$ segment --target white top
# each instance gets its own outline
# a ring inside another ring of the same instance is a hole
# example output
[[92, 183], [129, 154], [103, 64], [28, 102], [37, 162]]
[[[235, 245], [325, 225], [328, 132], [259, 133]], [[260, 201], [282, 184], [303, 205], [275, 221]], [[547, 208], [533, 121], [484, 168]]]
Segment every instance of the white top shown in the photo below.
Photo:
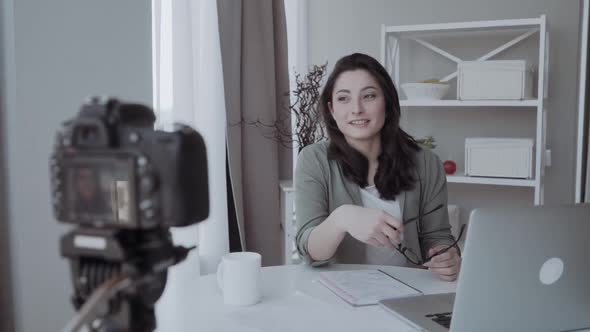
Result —
[[[399, 203], [399, 200], [386, 200], [381, 198], [377, 189], [374, 185], [364, 188], [360, 188], [361, 200], [364, 207], [382, 210], [397, 219], [401, 220], [401, 211]], [[378, 247], [368, 246], [366, 253], [366, 263], [369, 264], [386, 265], [403, 266], [407, 266], [407, 259], [397, 251], [393, 251], [384, 247]], [[403, 241], [403, 233], [401, 238]]]

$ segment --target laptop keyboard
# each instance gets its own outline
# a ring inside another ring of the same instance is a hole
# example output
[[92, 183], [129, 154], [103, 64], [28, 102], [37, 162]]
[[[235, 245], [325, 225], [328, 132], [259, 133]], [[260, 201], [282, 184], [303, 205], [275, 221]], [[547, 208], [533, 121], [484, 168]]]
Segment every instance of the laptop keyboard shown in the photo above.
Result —
[[452, 313], [450, 312], [445, 312], [447, 313], [442, 313], [432, 314], [426, 315], [426, 317], [441, 325], [446, 328], [450, 328]]

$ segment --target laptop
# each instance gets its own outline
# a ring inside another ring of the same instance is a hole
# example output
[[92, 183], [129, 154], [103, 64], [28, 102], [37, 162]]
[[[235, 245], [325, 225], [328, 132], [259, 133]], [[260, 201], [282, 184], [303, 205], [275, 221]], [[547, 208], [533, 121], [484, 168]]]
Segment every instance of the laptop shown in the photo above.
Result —
[[487, 209], [477, 209], [471, 213], [456, 294], [439, 294], [381, 301], [380, 305], [419, 330], [426, 331], [575, 331], [590, 328], [590, 204], [572, 206]]

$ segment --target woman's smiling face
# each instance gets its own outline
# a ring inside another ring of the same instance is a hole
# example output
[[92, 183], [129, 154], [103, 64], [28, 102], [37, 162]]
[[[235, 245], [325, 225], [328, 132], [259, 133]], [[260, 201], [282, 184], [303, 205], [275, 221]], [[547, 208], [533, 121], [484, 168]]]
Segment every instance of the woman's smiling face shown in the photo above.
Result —
[[385, 101], [383, 92], [376, 79], [367, 71], [361, 69], [357, 70], [342, 72], [335, 82], [329, 109], [339, 129], [349, 143], [378, 139], [380, 139], [380, 132], [384, 124], [385, 118]]

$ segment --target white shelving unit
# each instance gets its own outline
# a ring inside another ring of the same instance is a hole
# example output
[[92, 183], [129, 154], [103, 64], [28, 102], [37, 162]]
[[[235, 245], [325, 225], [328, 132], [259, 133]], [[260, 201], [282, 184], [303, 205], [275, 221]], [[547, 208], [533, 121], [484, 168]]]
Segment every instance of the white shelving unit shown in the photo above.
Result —
[[403, 106], [432, 107], [430, 106], [439, 107], [487, 107], [491, 106], [500, 107], [538, 107], [538, 100], [534, 99], [535, 100], [476, 100], [478, 101], [470, 100], [401, 100], [399, 105]]
[[528, 180], [526, 179], [497, 178], [487, 177], [474, 177], [457, 174], [447, 176], [447, 182], [450, 183], [480, 184], [490, 185], [507, 186], [530, 187], [535, 187], [536, 185], [533, 179]]
[[[535, 161], [534, 178], [528, 179], [495, 178], [489, 177], [470, 177], [458, 174], [446, 177], [449, 183], [479, 184], [484, 185], [529, 187], [534, 188], [534, 201], [535, 205], [543, 204], [544, 189], [543, 185], [544, 169], [551, 162], [546, 157], [551, 155], [546, 148], [546, 111], [544, 104], [547, 95], [548, 39], [546, 17], [543, 15], [538, 18], [432, 24], [420, 25], [382, 26], [381, 35], [381, 62], [389, 71], [397, 87], [401, 87], [400, 76], [400, 40], [405, 39], [416, 43], [449, 60], [458, 64], [464, 60], [428, 41], [433, 38], [455, 36], [480, 34], [482, 39], [497, 34], [504, 34], [509, 33], [515, 35], [512, 39], [475, 59], [469, 59], [482, 61], [490, 59], [522, 42], [531, 36], [538, 34], [539, 38], [538, 49], [537, 98], [528, 100], [471, 100], [467, 101], [457, 100], [400, 100], [400, 104], [403, 108], [420, 107], [432, 110], [442, 111], [446, 108], [468, 107], [485, 109], [489, 110], [494, 107], [509, 107], [515, 111], [523, 111], [536, 110], [535, 151]], [[455, 78], [458, 72], [454, 71], [440, 80], [447, 82]]]
[[296, 224], [295, 220], [294, 199], [295, 192], [292, 180], [282, 180], [279, 185], [280, 189], [281, 215], [281, 228], [283, 232], [283, 242], [284, 264], [297, 264], [301, 262], [300, 258], [295, 247]]

